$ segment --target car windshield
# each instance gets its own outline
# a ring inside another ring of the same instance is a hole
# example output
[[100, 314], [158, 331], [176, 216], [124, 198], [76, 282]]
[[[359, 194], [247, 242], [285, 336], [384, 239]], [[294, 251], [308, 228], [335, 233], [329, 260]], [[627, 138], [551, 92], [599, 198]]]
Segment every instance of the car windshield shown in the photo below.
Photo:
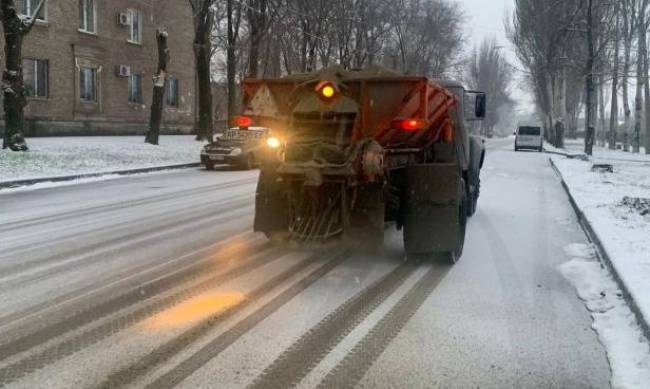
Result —
[[541, 128], [539, 127], [520, 127], [518, 131], [519, 136], [520, 135], [530, 135], [539, 136], [541, 133]]
[[0, 137], [0, 389], [173, 389], [355, 389], [650, 389], [650, 0], [0, 0]]

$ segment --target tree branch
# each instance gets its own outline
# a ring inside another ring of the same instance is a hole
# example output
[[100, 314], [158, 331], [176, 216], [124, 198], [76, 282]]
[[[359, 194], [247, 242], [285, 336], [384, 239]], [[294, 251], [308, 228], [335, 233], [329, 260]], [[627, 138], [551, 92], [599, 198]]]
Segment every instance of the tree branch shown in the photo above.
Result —
[[36, 8], [32, 14], [28, 19], [24, 20], [23, 19], [23, 23], [22, 34], [25, 35], [29, 33], [35, 24], [37, 20], [37, 16], [40, 12], [42, 9], [44, 5], [46, 0], [40, 0], [40, 1]]

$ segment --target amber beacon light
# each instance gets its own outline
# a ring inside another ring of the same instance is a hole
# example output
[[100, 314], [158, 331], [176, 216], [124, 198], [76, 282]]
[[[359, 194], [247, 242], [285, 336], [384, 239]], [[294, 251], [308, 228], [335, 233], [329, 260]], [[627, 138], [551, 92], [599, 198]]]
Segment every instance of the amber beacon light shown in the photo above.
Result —
[[322, 81], [317, 85], [315, 89], [317, 93], [321, 99], [328, 102], [333, 100], [337, 96], [338, 92], [337, 87], [332, 83], [328, 81]]

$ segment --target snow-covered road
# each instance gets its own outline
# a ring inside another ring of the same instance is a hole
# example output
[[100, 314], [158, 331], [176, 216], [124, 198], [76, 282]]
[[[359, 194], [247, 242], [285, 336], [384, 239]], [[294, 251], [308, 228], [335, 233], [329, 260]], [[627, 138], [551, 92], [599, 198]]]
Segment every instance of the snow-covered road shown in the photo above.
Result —
[[454, 268], [431, 261], [413, 263], [404, 260], [400, 233], [390, 229], [382, 252], [377, 255], [350, 253], [339, 247], [316, 251], [272, 247], [262, 236], [251, 232], [256, 172], [186, 170], [38, 190], [0, 194], [0, 386], [27, 388], [143, 387], [158, 388], [316, 387], [497, 388], [609, 388], [610, 372], [606, 354], [593, 330], [590, 315], [557, 267], [571, 259], [566, 247], [587, 243], [558, 180], [543, 154], [532, 152], [513, 153], [510, 139], [490, 142], [478, 211], [469, 224], [463, 258]]

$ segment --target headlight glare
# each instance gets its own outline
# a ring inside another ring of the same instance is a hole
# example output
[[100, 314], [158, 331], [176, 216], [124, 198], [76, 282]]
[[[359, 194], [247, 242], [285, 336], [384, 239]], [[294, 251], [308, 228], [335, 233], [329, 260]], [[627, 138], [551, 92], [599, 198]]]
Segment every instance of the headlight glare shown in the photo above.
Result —
[[276, 137], [269, 137], [266, 142], [269, 147], [272, 148], [278, 148], [282, 145], [281, 144], [280, 140]]

